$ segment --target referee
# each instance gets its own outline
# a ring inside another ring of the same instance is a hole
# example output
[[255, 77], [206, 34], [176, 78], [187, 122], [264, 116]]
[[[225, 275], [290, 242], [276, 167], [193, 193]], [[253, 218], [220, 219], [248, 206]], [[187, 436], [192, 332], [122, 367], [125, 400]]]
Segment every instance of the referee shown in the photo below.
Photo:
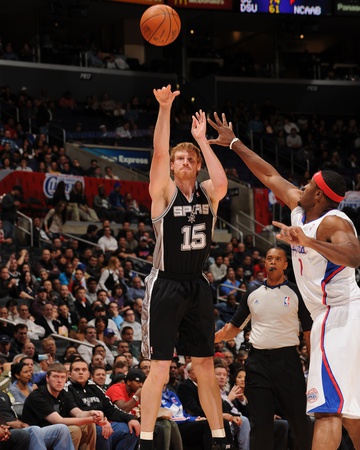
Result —
[[300, 320], [306, 344], [310, 351], [310, 332], [312, 321], [296, 285], [287, 280], [284, 273], [288, 265], [285, 251], [280, 248], [270, 248], [267, 253], [265, 267], [268, 276], [263, 285], [244, 293], [236, 312], [229, 323], [216, 333], [216, 342], [232, 339], [244, 328], [250, 319], [252, 325], [250, 339], [252, 346], [249, 356], [245, 363], [246, 371], [245, 395], [248, 401], [251, 428], [250, 439], [250, 450], [273, 450], [273, 425], [275, 409], [275, 403], [278, 403], [290, 425], [296, 449], [303, 450], [311, 450], [311, 425], [306, 413], [306, 391], [305, 380], [298, 353], [296, 348], [299, 344], [299, 320]]

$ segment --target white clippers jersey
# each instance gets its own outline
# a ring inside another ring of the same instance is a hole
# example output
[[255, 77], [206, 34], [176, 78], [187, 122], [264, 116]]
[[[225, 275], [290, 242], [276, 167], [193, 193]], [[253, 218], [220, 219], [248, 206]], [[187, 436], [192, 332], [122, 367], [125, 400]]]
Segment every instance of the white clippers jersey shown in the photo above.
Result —
[[[297, 284], [306, 305], [314, 319], [318, 313], [322, 311], [328, 306], [336, 306], [348, 304], [351, 301], [360, 301], [360, 290], [355, 280], [355, 270], [349, 267], [336, 265], [324, 257], [318, 252], [312, 249], [297, 245], [292, 245], [292, 262]], [[331, 210], [323, 216], [311, 222], [304, 224], [305, 214], [301, 207], [296, 207], [291, 214], [292, 225], [301, 227], [306, 235], [312, 238], [316, 238], [318, 228], [322, 220], [327, 216], [333, 215], [348, 221], [353, 226], [355, 234], [357, 233], [351, 220], [342, 212], [338, 210]]]

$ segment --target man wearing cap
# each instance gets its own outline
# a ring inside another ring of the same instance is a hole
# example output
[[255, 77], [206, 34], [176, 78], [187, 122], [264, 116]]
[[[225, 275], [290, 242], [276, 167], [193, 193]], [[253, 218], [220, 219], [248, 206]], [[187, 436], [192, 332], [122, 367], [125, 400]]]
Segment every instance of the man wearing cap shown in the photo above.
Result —
[[116, 406], [125, 411], [130, 412], [135, 408], [139, 406], [140, 401], [141, 397], [141, 391], [142, 385], [146, 378], [146, 377], [143, 371], [139, 369], [129, 369], [128, 374], [127, 372], [125, 383], [115, 383], [106, 391], [106, 395], [111, 399]]
[[113, 355], [114, 357], [118, 354], [117, 350], [117, 346], [115, 345], [116, 337], [114, 330], [110, 328], [106, 328], [103, 333], [103, 340], [106, 346], [110, 351]]
[[13, 358], [16, 354], [14, 352], [10, 351], [11, 343], [11, 338], [7, 335], [1, 335], [0, 338], [0, 357], [1, 357], [5, 358], [7, 362], [12, 362]]
[[40, 318], [42, 315], [43, 308], [45, 305], [47, 301], [47, 292], [44, 286], [40, 286], [38, 289], [35, 300], [31, 303], [30, 308], [30, 312], [32, 316], [36, 319]]
[[90, 374], [86, 362], [78, 360], [71, 363], [70, 368], [70, 378], [66, 386], [70, 397], [75, 404], [83, 411], [98, 410], [103, 412], [107, 423], [101, 426], [97, 425], [97, 450], [108, 449], [106, 434], [108, 432], [108, 440], [110, 444], [110, 448], [116, 450], [133, 450], [137, 448], [138, 444], [138, 438], [140, 431], [140, 424], [133, 415], [128, 414], [114, 405], [99, 387], [93, 381], [89, 379]]
[[11, 189], [10, 193], [5, 194], [2, 200], [1, 205], [2, 212], [1, 216], [3, 224], [4, 238], [14, 240], [15, 234], [15, 224], [17, 221], [17, 210], [20, 205], [20, 201], [22, 197], [23, 191], [21, 186], [16, 185]]

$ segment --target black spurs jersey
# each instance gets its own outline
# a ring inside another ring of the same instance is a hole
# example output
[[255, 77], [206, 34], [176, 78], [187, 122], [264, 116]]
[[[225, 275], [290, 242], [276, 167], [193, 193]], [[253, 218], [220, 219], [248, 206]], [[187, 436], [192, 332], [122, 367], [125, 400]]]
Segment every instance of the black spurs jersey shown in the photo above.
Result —
[[177, 187], [171, 201], [167, 208], [162, 215], [152, 221], [156, 238], [156, 244], [153, 256], [153, 266], [157, 269], [172, 274], [183, 276], [189, 275], [189, 276], [201, 273], [208, 256], [216, 217], [211, 206], [211, 202], [202, 186], [196, 183], [192, 199], [189, 201]]

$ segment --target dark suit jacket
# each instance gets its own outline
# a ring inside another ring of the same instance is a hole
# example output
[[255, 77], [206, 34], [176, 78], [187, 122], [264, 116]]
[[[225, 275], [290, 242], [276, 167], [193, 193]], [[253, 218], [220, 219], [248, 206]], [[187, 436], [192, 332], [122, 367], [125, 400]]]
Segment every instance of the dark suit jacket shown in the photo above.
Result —
[[[177, 390], [177, 394], [183, 406], [185, 411], [189, 414], [196, 416], [205, 417], [205, 414], [201, 406], [198, 394], [198, 388], [189, 378], [180, 383]], [[228, 421], [224, 419], [224, 426], [228, 443], [233, 444], [234, 443], [229, 423]]]
[[205, 414], [201, 406], [198, 394], [198, 388], [189, 378], [180, 383], [177, 390], [177, 394], [186, 412], [194, 416], [200, 416], [205, 417]]
[[87, 299], [84, 307], [79, 301], [75, 300], [74, 305], [79, 316], [80, 317], [84, 317], [89, 321], [93, 319], [94, 317], [91, 305]]
[[[43, 316], [41, 316], [41, 317], [35, 320], [35, 324], [42, 326], [45, 330], [45, 336], [43, 337], [46, 337], [53, 333], [53, 332], [49, 326], [45, 317]], [[53, 327], [55, 328], [57, 334], [60, 323], [61, 322], [55, 321], [57, 320], [52, 320]]]

